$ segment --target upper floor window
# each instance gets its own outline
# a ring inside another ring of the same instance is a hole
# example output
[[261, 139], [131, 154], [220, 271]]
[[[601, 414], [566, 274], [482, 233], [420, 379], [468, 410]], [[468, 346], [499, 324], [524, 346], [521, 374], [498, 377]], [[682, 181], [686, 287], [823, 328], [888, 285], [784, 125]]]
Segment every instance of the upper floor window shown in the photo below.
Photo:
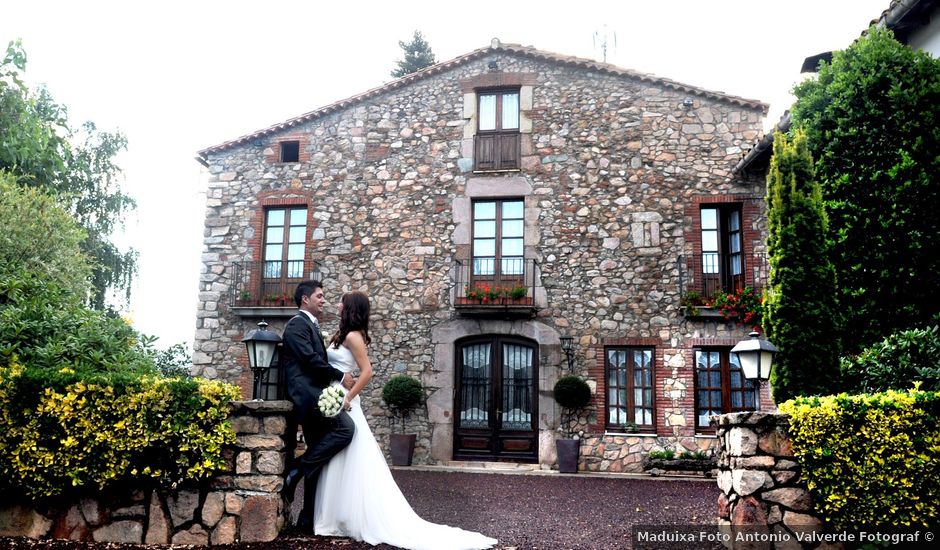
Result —
[[280, 162], [298, 162], [299, 160], [300, 145], [299, 141], [284, 141], [280, 143]]
[[515, 282], [524, 275], [524, 201], [520, 199], [496, 200], [474, 201], [473, 206], [472, 271], [474, 281], [488, 281], [498, 285], [507, 282]]
[[520, 95], [518, 89], [510, 90], [482, 91], [477, 93], [477, 116], [478, 124], [475, 142], [476, 170], [514, 170], [520, 167]]
[[264, 268], [263, 275], [265, 279], [298, 279], [304, 277], [304, 261], [306, 242], [307, 208], [294, 206], [281, 208], [271, 208], [266, 211], [264, 242]]
[[713, 349], [696, 349], [694, 353], [695, 367], [695, 385], [696, 429], [710, 429], [709, 420], [711, 416], [734, 412], [752, 410], [756, 409], [757, 389], [755, 382], [745, 379], [736, 354], [730, 353], [730, 348], [717, 348]]
[[741, 206], [736, 204], [729, 205], [713, 205], [703, 206], [700, 211], [701, 221], [701, 238], [702, 294], [707, 297], [711, 296], [718, 290], [733, 292], [744, 288], [744, 278], [742, 224]]
[[623, 430], [630, 423], [635, 424], [638, 431], [654, 431], [654, 415], [653, 364], [654, 350], [650, 348], [607, 348], [606, 353], [606, 370], [607, 390], [606, 403], [608, 428]]

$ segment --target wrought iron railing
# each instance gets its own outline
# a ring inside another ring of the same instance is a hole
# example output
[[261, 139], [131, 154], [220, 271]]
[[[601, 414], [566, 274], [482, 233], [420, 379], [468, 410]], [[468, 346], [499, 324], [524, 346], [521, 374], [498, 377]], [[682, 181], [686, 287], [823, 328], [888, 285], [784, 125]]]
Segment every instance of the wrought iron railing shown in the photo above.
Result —
[[230, 305], [238, 307], [295, 307], [293, 296], [296, 285], [303, 281], [311, 279], [320, 280], [321, 276], [318, 264], [311, 260], [301, 261], [251, 261], [233, 262], [232, 290], [230, 300]]
[[747, 256], [741, 255], [741, 270], [737, 276], [703, 273], [700, 261], [697, 266], [690, 256], [680, 255], [678, 260], [679, 282], [679, 289], [682, 296], [697, 295], [704, 303], [710, 301], [718, 291], [731, 292], [749, 286], [758, 291], [762, 290], [767, 283], [769, 271], [769, 266], [766, 254], [762, 253], [753, 253]]
[[538, 264], [534, 259], [512, 258], [495, 259], [491, 258], [478, 258], [470, 260], [456, 260], [455, 291], [455, 307], [504, 307], [509, 306], [534, 307], [535, 290], [539, 280], [537, 272]]

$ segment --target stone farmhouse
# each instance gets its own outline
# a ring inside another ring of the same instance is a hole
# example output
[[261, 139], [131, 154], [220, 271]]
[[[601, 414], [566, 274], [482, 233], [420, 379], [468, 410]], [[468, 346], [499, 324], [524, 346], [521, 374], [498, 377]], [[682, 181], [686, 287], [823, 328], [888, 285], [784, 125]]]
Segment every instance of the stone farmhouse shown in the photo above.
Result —
[[[421, 380], [426, 390], [426, 407], [410, 417], [406, 428], [419, 436], [414, 462], [505, 461], [553, 467], [562, 414], [552, 395], [553, 384], [570, 369], [561, 338], [572, 337], [570, 371], [587, 379], [593, 391], [592, 403], [575, 430], [581, 432], [580, 470], [637, 472], [650, 449], [709, 450], [716, 440], [707, 418], [714, 414], [772, 406], [769, 391], [744, 380], [730, 349], [752, 329], [726, 320], [708, 307], [687, 307], [690, 296], [762, 286], [766, 278], [764, 189], [763, 174], [731, 173], [743, 151], [759, 137], [767, 104], [591, 61], [492, 40], [490, 45], [284, 122], [199, 151], [209, 177], [193, 373], [239, 384], [250, 399], [253, 385], [242, 338], [263, 319], [278, 333], [296, 311], [290, 298], [298, 281], [320, 277], [332, 305], [348, 290], [365, 290], [373, 303], [371, 353], [377, 374], [362, 403], [383, 446], [391, 429], [380, 388], [391, 376], [403, 373]], [[274, 369], [263, 389], [269, 399], [279, 395]], [[335, 318], [324, 327], [335, 331]]]

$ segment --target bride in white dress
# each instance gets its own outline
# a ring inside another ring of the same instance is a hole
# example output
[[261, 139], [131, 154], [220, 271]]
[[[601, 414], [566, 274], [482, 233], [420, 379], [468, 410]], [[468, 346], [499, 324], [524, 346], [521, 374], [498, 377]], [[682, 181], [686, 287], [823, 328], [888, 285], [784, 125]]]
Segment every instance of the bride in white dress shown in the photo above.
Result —
[[347, 394], [344, 404], [357, 429], [350, 444], [333, 458], [322, 471], [317, 488], [315, 504], [314, 532], [319, 535], [348, 537], [375, 545], [383, 543], [411, 550], [472, 550], [490, 548], [498, 541], [478, 533], [425, 521], [413, 511], [394, 480], [360, 406], [359, 394], [372, 378], [372, 366], [365, 349], [370, 340], [368, 335], [369, 299], [361, 292], [351, 292], [344, 295], [340, 304], [340, 329], [332, 338], [327, 350], [330, 365], [345, 372], [360, 371], [359, 378]]

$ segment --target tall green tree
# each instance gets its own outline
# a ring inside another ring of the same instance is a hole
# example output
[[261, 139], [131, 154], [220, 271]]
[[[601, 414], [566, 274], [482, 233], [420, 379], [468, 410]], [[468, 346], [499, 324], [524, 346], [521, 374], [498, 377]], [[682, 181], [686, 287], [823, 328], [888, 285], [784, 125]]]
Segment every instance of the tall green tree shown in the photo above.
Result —
[[67, 290], [76, 302], [86, 299], [89, 291], [91, 268], [87, 259], [81, 251], [81, 244], [87, 236], [76, 220], [60, 207], [52, 196], [40, 189], [27, 187], [18, 183], [11, 173], [0, 170], [0, 230], [0, 276], [6, 276], [24, 270]]
[[22, 78], [26, 65], [26, 54], [19, 41], [12, 41], [8, 46], [0, 66], [0, 168], [10, 171], [22, 183], [54, 193], [66, 210], [83, 226], [87, 236], [81, 243], [82, 251], [92, 260], [91, 289], [88, 300], [89, 304], [99, 309], [106, 308], [106, 298], [113, 293], [122, 293], [128, 299], [137, 264], [137, 255], [135, 250], [121, 251], [111, 240], [114, 231], [121, 226], [126, 215], [136, 207], [134, 200], [121, 190], [119, 178], [122, 172], [113, 159], [127, 147], [126, 138], [118, 132], [101, 132], [89, 121], [75, 131], [68, 125], [67, 108], [56, 103], [46, 89], [40, 86], [35, 92], [25, 85]]
[[774, 135], [773, 154], [767, 180], [767, 188], [770, 276], [764, 304], [764, 325], [768, 338], [780, 349], [770, 380], [775, 400], [779, 402], [801, 395], [824, 395], [838, 391], [839, 365], [839, 345], [833, 337], [838, 331], [840, 318], [836, 302], [836, 273], [829, 259], [826, 237], [827, 223], [819, 186], [814, 177], [813, 161], [803, 131], [796, 131], [792, 144], [783, 133]]
[[914, 50], [897, 42], [889, 31], [873, 28], [845, 51], [835, 52], [831, 64], [822, 64], [817, 79], [804, 82], [795, 88], [796, 102], [792, 110], [793, 127], [805, 131], [816, 168], [829, 221], [827, 236], [832, 246], [832, 259], [839, 281], [838, 298], [847, 322], [840, 336], [846, 352], [852, 354], [896, 331], [928, 324], [940, 310], [940, 284], [936, 284], [940, 266], [940, 255], [935, 251], [940, 238], [940, 154], [940, 61], [923, 52]]
[[403, 41], [398, 42], [404, 53], [404, 59], [397, 61], [398, 68], [391, 72], [391, 76], [398, 78], [419, 71], [436, 63], [435, 57], [428, 42], [424, 38], [421, 32], [416, 30], [411, 41], [407, 43]]

